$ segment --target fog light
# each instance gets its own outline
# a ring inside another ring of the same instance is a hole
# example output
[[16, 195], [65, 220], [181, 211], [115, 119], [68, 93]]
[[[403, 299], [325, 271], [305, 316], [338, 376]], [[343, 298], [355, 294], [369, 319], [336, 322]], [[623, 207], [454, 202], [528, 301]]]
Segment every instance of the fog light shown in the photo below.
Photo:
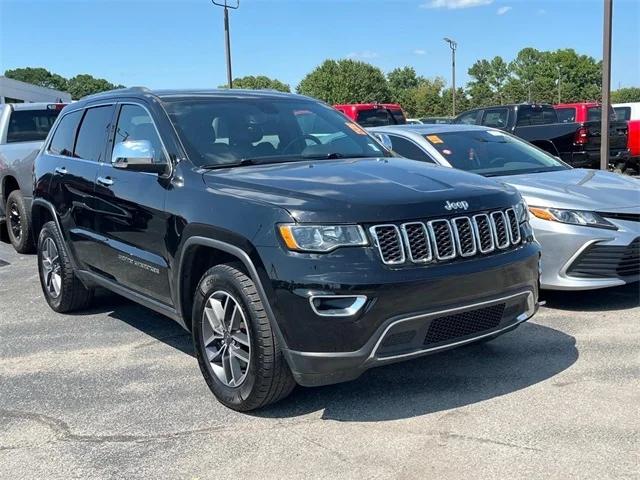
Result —
[[352, 316], [359, 312], [366, 302], [367, 297], [363, 295], [316, 295], [309, 298], [310, 304], [313, 310], [317, 315], [331, 317], [348, 316]]

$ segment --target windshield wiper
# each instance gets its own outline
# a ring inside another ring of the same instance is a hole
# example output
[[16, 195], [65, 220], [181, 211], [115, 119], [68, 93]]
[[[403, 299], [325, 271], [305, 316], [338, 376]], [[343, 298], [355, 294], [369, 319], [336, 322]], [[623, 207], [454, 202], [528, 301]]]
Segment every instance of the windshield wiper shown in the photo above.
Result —
[[368, 158], [372, 157], [371, 155], [355, 154], [344, 154], [337, 152], [333, 152], [325, 154], [305, 155], [300, 156], [305, 159], [326, 159], [330, 160], [335, 159], [339, 159], [362, 158]]

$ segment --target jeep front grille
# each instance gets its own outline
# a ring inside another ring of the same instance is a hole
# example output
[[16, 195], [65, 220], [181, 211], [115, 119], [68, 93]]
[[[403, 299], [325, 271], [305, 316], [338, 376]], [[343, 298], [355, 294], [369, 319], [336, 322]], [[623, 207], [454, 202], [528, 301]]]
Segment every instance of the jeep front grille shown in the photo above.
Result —
[[388, 265], [399, 265], [407, 262], [418, 264], [472, 257], [481, 254], [488, 254], [497, 249], [503, 250], [518, 245], [521, 241], [520, 227], [514, 209], [510, 208], [504, 211], [496, 211], [474, 215], [470, 217], [464, 216], [448, 219], [437, 219], [424, 222], [410, 222], [399, 225], [387, 224], [373, 226], [369, 230], [383, 262]]

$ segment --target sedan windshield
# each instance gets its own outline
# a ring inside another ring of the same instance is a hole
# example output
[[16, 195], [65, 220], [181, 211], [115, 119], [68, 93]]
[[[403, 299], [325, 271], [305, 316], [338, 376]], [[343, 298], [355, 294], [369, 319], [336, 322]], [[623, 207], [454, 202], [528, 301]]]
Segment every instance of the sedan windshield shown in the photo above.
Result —
[[432, 135], [425, 135], [426, 140], [455, 168], [487, 176], [511, 175], [569, 169], [567, 165], [549, 154], [515, 137], [498, 130], [469, 130], [467, 131], [445, 132]]
[[175, 98], [165, 99], [165, 107], [191, 160], [196, 166], [213, 168], [237, 165], [246, 165], [300, 161], [311, 159], [327, 159], [389, 156], [389, 154], [359, 126], [334, 109], [324, 104], [307, 100], [263, 97], [257, 95], [253, 97]]

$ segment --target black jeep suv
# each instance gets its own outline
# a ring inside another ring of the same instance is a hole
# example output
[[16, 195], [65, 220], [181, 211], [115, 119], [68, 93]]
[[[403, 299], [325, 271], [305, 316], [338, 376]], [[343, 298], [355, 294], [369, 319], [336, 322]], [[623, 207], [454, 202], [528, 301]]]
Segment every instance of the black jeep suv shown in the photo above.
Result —
[[202, 374], [220, 402], [236, 410], [250, 410], [284, 398], [297, 383], [310, 387], [354, 379], [368, 368], [495, 337], [527, 320], [536, 312], [540, 253], [527, 220], [527, 209], [516, 191], [476, 175], [395, 157], [357, 125], [327, 105], [302, 96], [256, 91], [157, 91], [135, 88], [91, 96], [64, 108], [36, 161], [32, 220], [37, 237], [40, 280], [48, 304], [59, 313], [88, 307], [95, 287], [104, 287], [172, 318], [192, 333]]

